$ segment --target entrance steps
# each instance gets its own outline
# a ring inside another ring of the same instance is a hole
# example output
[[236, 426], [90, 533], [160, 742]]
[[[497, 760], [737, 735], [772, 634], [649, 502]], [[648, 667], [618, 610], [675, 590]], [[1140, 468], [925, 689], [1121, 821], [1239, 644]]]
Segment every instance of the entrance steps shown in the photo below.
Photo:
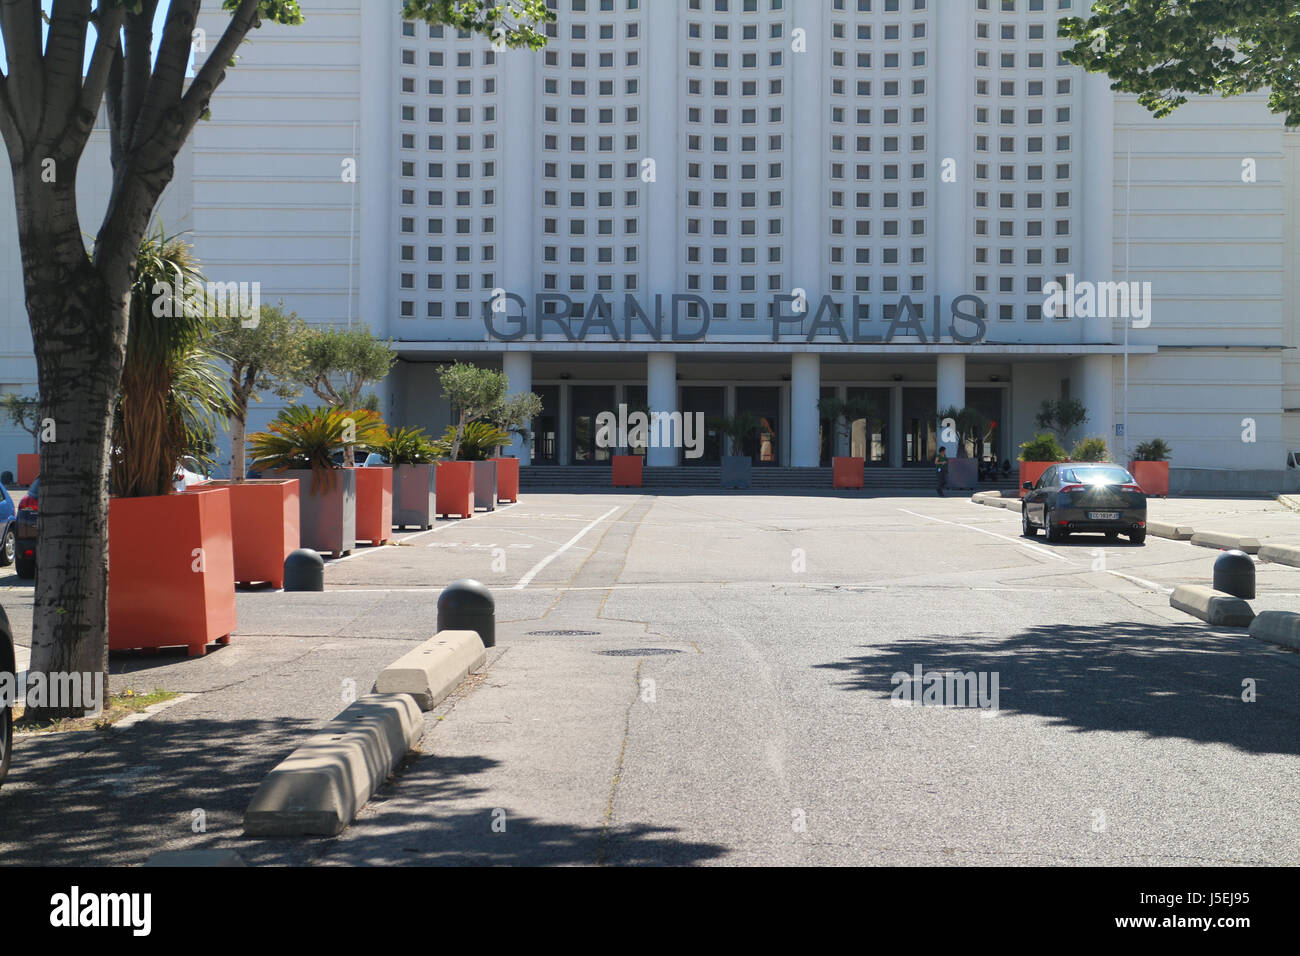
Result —
[[[551, 493], [612, 489], [612, 469], [606, 465], [587, 466], [534, 466], [520, 469], [521, 492]], [[832, 491], [831, 468], [757, 467], [753, 469], [752, 490]], [[721, 488], [721, 466], [702, 465], [671, 468], [644, 468], [642, 487], [646, 490], [712, 490]], [[936, 475], [930, 467], [914, 468], [867, 468], [865, 476], [865, 491], [934, 493]], [[1014, 478], [1003, 481], [981, 483], [976, 491], [1014, 491], [1017, 487]]]

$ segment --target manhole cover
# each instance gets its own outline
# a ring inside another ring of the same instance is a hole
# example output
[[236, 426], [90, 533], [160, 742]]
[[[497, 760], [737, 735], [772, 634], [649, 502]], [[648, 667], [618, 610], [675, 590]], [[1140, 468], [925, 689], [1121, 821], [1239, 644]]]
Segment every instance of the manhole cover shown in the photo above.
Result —
[[619, 649], [607, 650], [598, 652], [604, 656], [620, 657], [653, 656], [677, 654], [682, 653], [681, 650], [662, 648], [633, 648], [631, 649]]
[[546, 636], [565, 637], [588, 636], [598, 636], [601, 632], [585, 630], [541, 630], [539, 631], [527, 632], [528, 636]]

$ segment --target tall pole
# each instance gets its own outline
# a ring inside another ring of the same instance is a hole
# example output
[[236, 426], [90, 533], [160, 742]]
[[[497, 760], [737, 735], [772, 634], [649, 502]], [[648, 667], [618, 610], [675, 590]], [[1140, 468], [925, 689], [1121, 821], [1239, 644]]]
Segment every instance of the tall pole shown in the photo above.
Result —
[[[1132, 130], [1130, 129], [1127, 136], [1126, 203], [1125, 230], [1125, 283], [1131, 282], [1131, 214], [1132, 198], [1131, 194], [1132, 182]], [[1129, 460], [1130, 437], [1129, 432], [1129, 331], [1132, 319], [1124, 317], [1123, 407], [1124, 439], [1123, 446], [1125, 463]]]
[[[349, 237], [349, 258], [347, 308], [348, 328], [351, 329], [353, 322], [353, 307], [355, 256], [355, 222], [358, 170], [354, 165], [351, 192], [349, 203], [350, 214]], [[358, 124], [354, 121], [353, 126], [352, 157], [355, 165], [357, 158]]]

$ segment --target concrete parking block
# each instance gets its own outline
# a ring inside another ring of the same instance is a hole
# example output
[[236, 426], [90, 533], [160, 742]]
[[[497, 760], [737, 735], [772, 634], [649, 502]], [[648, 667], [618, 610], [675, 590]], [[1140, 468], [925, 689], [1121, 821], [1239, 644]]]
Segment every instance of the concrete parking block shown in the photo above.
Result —
[[1180, 541], [1190, 541], [1195, 533], [1193, 527], [1160, 522], [1148, 521], [1147, 527], [1150, 534], [1157, 537]]
[[177, 850], [175, 851], [162, 851], [154, 854], [142, 865], [146, 867], [193, 868], [216, 867], [216, 868], [233, 867], [237, 868], [248, 866], [234, 850]]
[[1002, 506], [1007, 510], [1019, 513], [1023, 511], [1023, 501], [1019, 499], [1002, 499]]
[[1300, 547], [1268, 544], [1261, 546], [1257, 556], [1264, 561], [1296, 567], [1300, 567]]
[[1195, 532], [1189, 540], [1194, 545], [1222, 550], [1239, 550], [1251, 555], [1259, 553], [1261, 545], [1259, 539], [1217, 532]]
[[1250, 636], [1258, 640], [1300, 651], [1300, 614], [1286, 611], [1262, 611], [1250, 625]]
[[1246, 601], [1202, 585], [1178, 585], [1170, 596], [1171, 607], [1185, 612], [1209, 624], [1217, 626], [1245, 627], [1250, 625], [1255, 618], [1255, 614]]
[[267, 775], [250, 803], [244, 818], [244, 833], [251, 836], [335, 835], [345, 828], [423, 734], [423, 716], [413, 697], [405, 694], [368, 695], [356, 701], [290, 755]]
[[486, 649], [475, 631], [443, 631], [391, 664], [379, 676], [373, 689], [376, 694], [410, 694], [423, 711], [429, 711], [441, 701], [471, 672], [480, 669], [486, 658]]

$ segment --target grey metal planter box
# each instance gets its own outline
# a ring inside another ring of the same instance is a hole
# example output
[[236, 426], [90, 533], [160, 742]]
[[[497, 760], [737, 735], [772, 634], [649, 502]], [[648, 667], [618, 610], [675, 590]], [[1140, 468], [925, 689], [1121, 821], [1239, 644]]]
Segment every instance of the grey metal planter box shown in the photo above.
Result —
[[394, 466], [394, 478], [392, 512], [392, 521], [394, 528], [405, 528], [411, 525], [425, 531], [433, 526], [436, 516], [436, 466], [431, 464], [400, 465]]
[[322, 487], [316, 494], [311, 493], [313, 474], [310, 470], [290, 470], [283, 473], [284, 478], [297, 478], [300, 483], [300, 537], [301, 547], [327, 553], [336, 558], [349, 553], [356, 547], [356, 474], [348, 469], [334, 469], [329, 476], [333, 478], [332, 487]]
[[956, 489], [970, 489], [975, 488], [978, 482], [978, 460], [971, 458], [951, 458], [948, 463], [948, 487]]
[[494, 511], [496, 507], [497, 477], [497, 463], [493, 461], [478, 461], [473, 463], [474, 467], [474, 501], [476, 506], [481, 506], [488, 512]]
[[752, 487], [752, 458], [744, 456], [724, 456], [722, 460], [721, 473], [721, 484], [723, 488], [738, 488], [747, 489]]

